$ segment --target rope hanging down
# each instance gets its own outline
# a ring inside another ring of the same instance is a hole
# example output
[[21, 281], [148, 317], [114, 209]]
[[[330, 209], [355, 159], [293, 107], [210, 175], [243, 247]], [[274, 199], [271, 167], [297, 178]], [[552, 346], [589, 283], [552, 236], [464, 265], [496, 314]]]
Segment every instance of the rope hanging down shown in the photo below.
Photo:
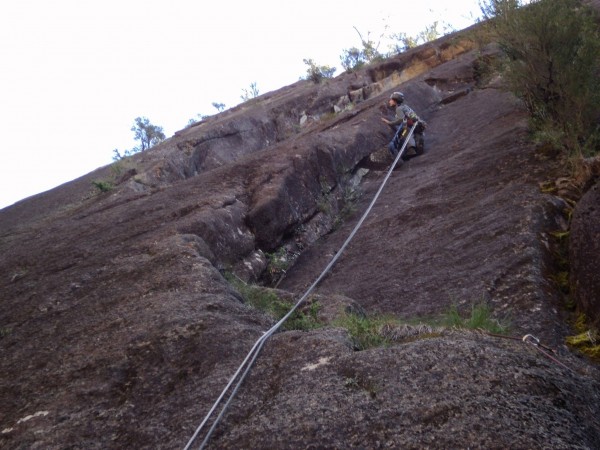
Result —
[[367, 217], [378, 198], [398, 162], [402, 156], [409, 141], [415, 129], [419, 122], [417, 120], [413, 125], [405, 139], [403, 144], [375, 195], [367, 209], [346, 240], [332, 259], [319, 276], [290, 310], [290, 311], [268, 330], [257, 340], [203, 420], [197, 428], [185, 447], [184, 450], [189, 450], [200, 432], [204, 427], [218, 406], [227, 394], [232, 386], [238, 380], [236, 384], [212, 425], [206, 434], [204, 439], [199, 448], [203, 449], [208, 442], [217, 425], [223, 416], [251, 368], [267, 339], [277, 331], [305, 300], [330, 270], [339, 258]]

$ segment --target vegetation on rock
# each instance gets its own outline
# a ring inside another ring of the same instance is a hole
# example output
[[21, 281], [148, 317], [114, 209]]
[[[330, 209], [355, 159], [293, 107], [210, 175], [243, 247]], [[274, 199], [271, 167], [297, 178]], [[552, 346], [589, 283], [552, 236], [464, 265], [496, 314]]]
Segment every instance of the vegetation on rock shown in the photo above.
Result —
[[597, 154], [600, 150], [600, 31], [598, 27], [598, 16], [596, 11], [576, 0], [539, 0], [527, 5], [522, 0], [488, 0], [482, 7], [484, 14], [489, 18], [497, 39], [506, 56], [503, 72], [512, 91], [523, 100], [530, 114], [532, 128], [538, 141], [550, 144], [565, 151], [576, 159]]

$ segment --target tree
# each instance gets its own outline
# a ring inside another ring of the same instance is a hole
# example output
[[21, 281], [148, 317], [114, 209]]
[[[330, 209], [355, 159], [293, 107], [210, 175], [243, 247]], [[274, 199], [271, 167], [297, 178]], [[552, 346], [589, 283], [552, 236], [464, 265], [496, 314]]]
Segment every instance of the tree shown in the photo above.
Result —
[[212, 106], [217, 109], [218, 112], [223, 112], [221, 111], [225, 110], [226, 106], [224, 103], [212, 102]]
[[325, 65], [319, 66], [315, 63], [313, 59], [303, 59], [304, 63], [309, 66], [307, 70], [307, 74], [304, 79], [313, 81], [316, 84], [320, 83], [324, 78], [332, 78], [336, 70], [337, 70], [334, 66], [333, 68]]
[[349, 49], [344, 49], [340, 59], [342, 67], [347, 71], [357, 70], [364, 65], [367, 61], [362, 51], [356, 47], [353, 47]]
[[116, 148], [113, 150], [113, 154], [114, 154], [112, 159], [115, 161], [117, 161], [124, 158], [125, 157], [131, 156], [133, 154], [131, 150], [125, 150], [123, 154], [119, 153], [121, 152]]
[[156, 126], [150, 123], [149, 119], [145, 117], [137, 117], [135, 120], [135, 124], [130, 128], [134, 133], [134, 138], [140, 141], [140, 145], [133, 148], [125, 150], [122, 155], [118, 149], [113, 149], [113, 160], [117, 161], [125, 157], [127, 157], [139, 152], [144, 151], [161, 142], [166, 138], [162, 127]]
[[144, 117], [136, 117], [134, 126], [130, 130], [134, 132], [134, 138], [140, 141], [140, 146], [135, 150], [138, 151], [144, 151], [161, 142], [166, 138], [162, 127], [151, 124], [148, 118]]
[[401, 53], [410, 49], [434, 40], [438, 38], [441, 34], [438, 29], [438, 21], [436, 21], [432, 24], [425, 27], [425, 29], [420, 32], [415, 36], [409, 36], [404, 32], [392, 34], [389, 37], [396, 42], [391, 49], [391, 54]]
[[246, 89], [243, 89], [243, 95], [241, 95], [241, 99], [245, 102], [251, 99], [256, 98], [259, 94], [259, 90], [256, 82], [252, 82], [250, 85], [250, 90]]
[[189, 127], [199, 122], [200, 121], [204, 120], [209, 117], [211, 116], [207, 115], [204, 115], [200, 113], [199, 113], [193, 118], [189, 118], [187, 126]]
[[[380, 42], [376, 43], [370, 39], [370, 32], [367, 33], [367, 37], [366, 40], [355, 26], [354, 28], [358, 34], [361, 41], [362, 49], [355, 47], [348, 49], [344, 49], [342, 54], [340, 57], [341, 63], [343, 68], [348, 71], [356, 70], [366, 64], [383, 58], [383, 55], [378, 50]], [[384, 33], [379, 38], [383, 37]]]

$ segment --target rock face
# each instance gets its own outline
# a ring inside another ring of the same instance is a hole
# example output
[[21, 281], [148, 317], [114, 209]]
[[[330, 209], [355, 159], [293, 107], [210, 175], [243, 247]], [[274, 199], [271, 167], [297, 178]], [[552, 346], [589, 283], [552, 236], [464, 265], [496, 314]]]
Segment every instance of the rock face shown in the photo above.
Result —
[[600, 329], [600, 199], [600, 186], [597, 182], [581, 199], [578, 203], [573, 214], [569, 245], [571, 266], [570, 277], [570, 282], [575, 301], [580, 311], [584, 313], [592, 326]]
[[[257, 339], [274, 323], [272, 318], [249, 305], [228, 279], [272, 286], [281, 298], [298, 299], [340, 248], [384, 179], [390, 130], [381, 120], [389, 93], [402, 89], [409, 104], [427, 121], [426, 152], [393, 172], [370, 214], [333, 269], [315, 291], [322, 328], [310, 331], [279, 331], [268, 342], [207, 446], [214, 448], [600, 448], [600, 385], [597, 367], [562, 345], [569, 330], [561, 298], [549, 275], [548, 234], [560, 227], [560, 201], [538, 189], [554, 165], [539, 158], [527, 137], [526, 117], [517, 100], [500, 89], [498, 79], [484, 80], [478, 77], [481, 58], [494, 58], [494, 48], [476, 49], [470, 40], [454, 35], [353, 73], [347, 73], [317, 86], [306, 80], [262, 96], [177, 133], [160, 146], [0, 211], [0, 447], [59, 449], [183, 448]], [[444, 313], [454, 304], [461, 312], [482, 301], [497, 320], [511, 320], [511, 339], [457, 330], [388, 329], [389, 345], [360, 351], [336, 319], [348, 309], [362, 316], [382, 313], [413, 320]], [[556, 351], [539, 349], [519, 339], [530, 332]], [[115, 188], [102, 194], [92, 187], [95, 180], [110, 181]]]
[[[528, 351], [520, 343], [474, 334], [451, 333], [450, 335], [418, 339], [409, 344], [356, 352], [349, 348], [339, 330], [327, 334], [293, 333], [276, 337], [247, 381], [247, 387], [213, 442], [214, 448], [402, 448], [412, 449], [433, 448], [592, 448], [599, 431], [573, 419], [589, 415], [581, 405], [589, 403], [585, 396], [599, 397], [593, 385], [577, 376], [571, 377], [562, 368], [539, 359], [534, 350]], [[493, 372], [482, 368], [494, 366]]]

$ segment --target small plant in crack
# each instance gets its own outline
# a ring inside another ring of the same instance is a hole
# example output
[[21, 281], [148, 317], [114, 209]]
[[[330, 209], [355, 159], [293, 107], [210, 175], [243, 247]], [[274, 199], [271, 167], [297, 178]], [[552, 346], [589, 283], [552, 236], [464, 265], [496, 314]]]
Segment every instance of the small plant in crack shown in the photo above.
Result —
[[470, 313], [467, 317], [463, 317], [458, 310], [457, 305], [452, 305], [449, 310], [442, 317], [440, 325], [451, 328], [480, 329], [495, 333], [504, 333], [508, 330], [509, 326], [497, 319], [493, 319], [491, 309], [486, 303], [482, 302], [481, 303], [472, 305]]
[[333, 323], [334, 326], [345, 328], [348, 332], [352, 341], [355, 350], [363, 350], [374, 347], [384, 346], [390, 343], [380, 332], [381, 327], [385, 324], [391, 321], [396, 323], [396, 319], [388, 317], [379, 317], [371, 318], [356, 314], [351, 313], [345, 314], [338, 318]]
[[283, 277], [290, 266], [292, 265], [293, 261], [299, 255], [290, 252], [283, 246], [273, 253], [266, 253], [267, 261], [268, 259], [267, 271], [269, 278], [273, 281], [277, 280]]
[[[280, 298], [276, 290], [265, 287], [245, 283], [241, 280], [232, 274], [225, 274], [225, 277], [230, 283], [242, 296], [247, 304], [267, 314], [276, 321], [280, 320], [290, 311], [294, 304], [290, 301]], [[305, 331], [321, 327], [322, 326], [318, 319], [318, 313], [322, 307], [317, 301], [310, 301], [295, 310], [282, 326], [283, 330], [298, 330]]]
[[380, 389], [374, 381], [370, 379], [363, 379], [358, 376], [347, 376], [344, 380], [344, 386], [349, 389], [356, 390], [363, 390], [372, 398], [376, 398], [377, 394]]
[[325, 214], [329, 214], [331, 210], [330, 198], [330, 194], [323, 194], [325, 193], [321, 194], [317, 202], [317, 208], [320, 212]]
[[505, 333], [510, 328], [508, 324], [493, 318], [491, 310], [487, 304], [482, 303], [472, 305], [469, 317], [464, 317], [459, 313], [458, 308], [454, 305], [439, 318], [404, 320], [390, 316], [377, 316], [371, 317], [350, 313], [343, 314], [334, 321], [332, 325], [346, 329], [352, 342], [354, 349], [360, 351], [375, 347], [385, 347], [393, 344], [410, 342], [423, 339], [436, 338], [442, 335], [446, 329], [453, 328], [483, 330], [495, 333]]

